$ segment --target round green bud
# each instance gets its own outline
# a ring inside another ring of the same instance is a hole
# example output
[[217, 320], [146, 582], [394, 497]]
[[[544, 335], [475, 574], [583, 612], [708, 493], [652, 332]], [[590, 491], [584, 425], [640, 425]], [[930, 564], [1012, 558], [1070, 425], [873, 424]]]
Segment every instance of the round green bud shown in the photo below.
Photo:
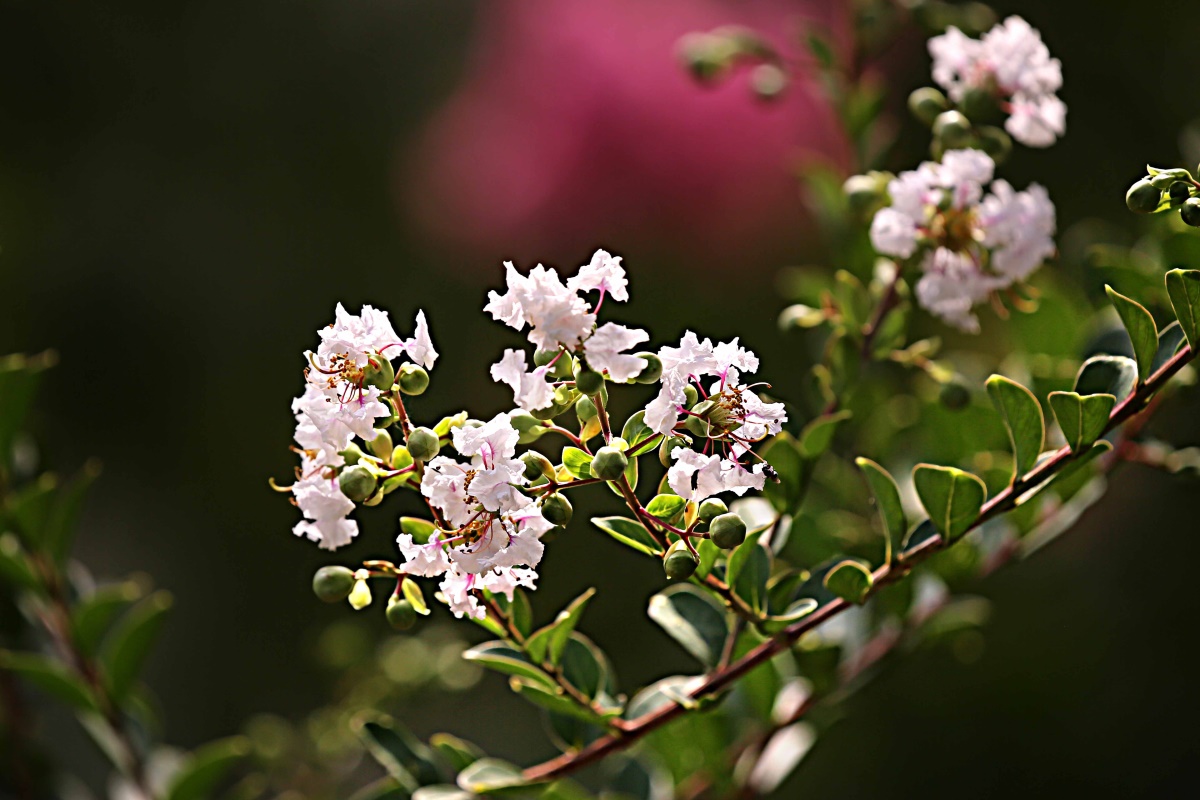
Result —
[[397, 382], [401, 392], [407, 395], [415, 396], [424, 393], [428, 387], [430, 381], [428, 373], [422, 367], [407, 362], [399, 370]]
[[1153, 186], [1148, 179], [1143, 178], [1132, 185], [1127, 192], [1126, 199], [1127, 207], [1132, 211], [1139, 213], [1150, 213], [1156, 210], [1161, 200], [1161, 191]]
[[345, 466], [352, 466], [358, 463], [366, 454], [352, 441], [344, 450], [337, 452], [343, 458]]
[[689, 384], [685, 386], [685, 399], [684, 406], [689, 409], [696, 405], [699, 400], [699, 394], [695, 386]]
[[682, 542], [676, 542], [668, 551], [663, 563], [665, 573], [668, 579], [677, 581], [685, 580], [694, 574], [698, 566], [698, 561], [691, 553]]
[[995, 93], [985, 88], [968, 88], [962, 100], [958, 105], [967, 118], [979, 122], [987, 122], [994, 121], [1001, 117], [1000, 107]]
[[598, 411], [596, 406], [592, 399], [585, 395], [583, 395], [576, 401], [575, 406], [576, 415], [582, 424], [598, 416]]
[[441, 443], [437, 434], [431, 429], [424, 427], [418, 427], [412, 430], [408, 438], [408, 451], [415, 461], [427, 462], [433, 459], [440, 451]]
[[527, 413], [536, 421], [546, 422], [551, 420], [561, 412], [556, 405], [552, 404], [544, 408], [537, 409]]
[[982, 126], [977, 129], [980, 148], [986, 153], [998, 164], [1004, 162], [1011, 152], [1013, 147], [1012, 139], [1003, 129], [993, 126]]
[[577, 361], [573, 372], [575, 383], [575, 388], [584, 395], [594, 395], [599, 393], [604, 384], [604, 379], [603, 375], [587, 368], [582, 360]]
[[599, 449], [596, 453], [590, 466], [591, 473], [594, 477], [608, 481], [618, 480], [623, 474], [628, 464], [628, 459], [622, 451], [614, 447], [608, 446]]
[[648, 363], [634, 379], [638, 384], [652, 384], [658, 381], [661, 377], [663, 369], [662, 362], [656, 354], [649, 352], [638, 352], [637, 356]]
[[1193, 227], [1200, 227], [1200, 198], [1193, 197], [1184, 202], [1180, 210], [1181, 217], [1184, 223]]
[[913, 91], [908, 98], [908, 106], [912, 114], [920, 121], [926, 125], [932, 126], [937, 116], [947, 110], [949, 105], [945, 95], [937, 89], [932, 87], [923, 87]]
[[509, 413], [510, 421], [513, 426], [520, 434], [524, 435], [542, 427], [539, 420], [534, 416], [528, 412], [521, 410]]
[[370, 352], [367, 356], [367, 360], [363, 370], [363, 385], [372, 386], [384, 391], [390, 390], [395, 380], [395, 373], [392, 365], [388, 359], [377, 352]]
[[1191, 188], [1190, 184], [1183, 181], [1175, 181], [1170, 186], [1168, 190], [1170, 201], [1173, 206], [1181, 205], [1191, 197]]
[[849, 177], [844, 183], [842, 188], [850, 208], [855, 214], [866, 215], [877, 209], [885, 201], [886, 183], [882, 187], [879, 180], [874, 175], [861, 174]]
[[549, 369], [547, 374], [554, 379], [565, 379], [571, 374], [572, 362], [570, 355], [559, 350], [537, 350], [534, 356], [534, 364], [540, 367], [549, 365], [552, 361], [554, 365]]
[[933, 124], [933, 134], [941, 145], [947, 149], [961, 148], [969, 145], [972, 135], [971, 122], [965, 115], [957, 111], [945, 111], [937, 116]]
[[366, 501], [375, 491], [378, 483], [375, 475], [364, 466], [357, 465], [343, 469], [338, 478], [339, 487], [344, 495], [351, 500], [357, 503]]
[[665, 467], [669, 467], [673, 464], [672, 451], [678, 448], [686, 446], [683, 438], [672, 436], [664, 437], [658, 448], [658, 456], [661, 464]]
[[391, 436], [386, 429], [379, 428], [373, 431], [374, 437], [367, 444], [368, 449], [372, 455], [386, 462], [390, 460], [394, 448]]
[[570, 522], [573, 512], [572, 506], [568, 499], [561, 494], [556, 493], [548, 496], [543, 500], [541, 507], [542, 516], [553, 525], [565, 527]]
[[386, 617], [389, 624], [396, 630], [408, 630], [416, 623], [417, 612], [409, 601], [393, 595], [389, 601], [386, 611]]
[[555, 472], [552, 463], [542, 454], [532, 450], [527, 450], [518, 458], [524, 465], [524, 477], [530, 481], [535, 481], [542, 477], [553, 478]]
[[315, 574], [312, 581], [312, 587], [314, 592], [319, 599], [327, 603], [334, 603], [343, 601], [348, 597], [354, 586], [355, 582], [354, 571], [342, 566], [326, 566], [319, 569]]
[[399, 422], [399, 413], [394, 399], [390, 397], [381, 397], [389, 412], [389, 416], [385, 418], [376, 420], [375, 422], [377, 429], [385, 429]]
[[700, 519], [707, 522], [720, 515], [728, 513], [728, 508], [726, 504], [718, 498], [709, 498], [700, 504], [698, 511], [698, 515]]
[[711, 541], [720, 548], [727, 550], [735, 548], [745, 540], [747, 528], [745, 522], [735, 513], [725, 513], [714, 518], [710, 524], [709, 531]]
[[951, 410], [960, 410], [968, 406], [971, 400], [971, 392], [965, 384], [958, 380], [952, 380], [942, 385], [939, 395], [939, 399], [943, 406]]

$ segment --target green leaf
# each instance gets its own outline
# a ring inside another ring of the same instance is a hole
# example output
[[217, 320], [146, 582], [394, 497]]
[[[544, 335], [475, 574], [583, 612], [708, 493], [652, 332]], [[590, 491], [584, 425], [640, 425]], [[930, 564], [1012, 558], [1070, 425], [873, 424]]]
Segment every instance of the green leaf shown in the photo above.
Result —
[[883, 524], [886, 545], [885, 562], [890, 563], [895, 554], [899, 552], [907, 529], [907, 520], [902, 504], [898, 487], [891, 475], [883, 467], [867, 458], [859, 457], [855, 462], [866, 478]]
[[143, 665], [172, 605], [172, 598], [166, 591], [158, 591], [138, 603], [117, 625], [108, 637], [99, 658], [111, 692], [117, 702], [122, 703], [136, 684]]
[[799, 443], [787, 432], [781, 432], [772, 438], [759, 454], [774, 468], [779, 480], [778, 484], [768, 480], [762, 493], [779, 513], [793, 513], [801, 504], [808, 481], [808, 466], [801, 455]]
[[429, 743], [434, 750], [441, 754], [455, 772], [460, 772], [471, 764], [485, 757], [485, 753], [477, 745], [447, 733], [437, 733], [430, 737]]
[[402, 593], [418, 614], [423, 615], [428, 615], [431, 613], [426, 601], [422, 590], [420, 586], [415, 580], [409, 579], [405, 579], [402, 583]]
[[509, 682], [512, 690], [531, 702], [552, 712], [566, 715], [599, 725], [605, 724], [604, 718], [593, 710], [586, 708], [567, 696], [560, 687], [549, 687], [544, 684], [531, 682], [524, 678], [512, 677]]
[[610, 664], [605, 654], [589, 639], [578, 632], [573, 632], [567, 640], [561, 661], [561, 670], [563, 678], [587, 697], [606, 701], [605, 694], [612, 686], [612, 674]]
[[1158, 344], [1158, 332], [1153, 316], [1142, 305], [1106, 286], [1106, 292], [1113, 303], [1131, 339], [1138, 369], [1139, 380], [1143, 381], [1150, 376], [1153, 363]]
[[1155, 373], [1170, 361], [1186, 342], [1185, 336], [1179, 321], [1173, 321], [1160, 331], [1158, 345], [1152, 366], [1151, 373]]
[[422, 787], [412, 794], [412, 800], [477, 800], [477, 796], [461, 789], [457, 786], [449, 784], [439, 784]]
[[652, 596], [649, 603], [648, 616], [706, 667], [712, 668], [716, 666], [722, 653], [728, 633], [727, 613], [724, 607], [713, 599], [709, 593], [691, 584], [678, 584]]
[[0, 670], [8, 671], [18, 675], [30, 683], [64, 703], [74, 710], [85, 711], [94, 711], [98, 708], [92, 691], [85, 682], [61, 663], [39, 654], [8, 651], [0, 651]]
[[633, 720], [658, 710], [667, 704], [674, 704], [678, 702], [676, 698], [686, 695], [688, 688], [694, 686], [699, 680], [698, 676], [685, 676], [677, 675], [664, 678], [640, 690], [629, 702], [624, 715], [625, 719]]
[[433, 523], [427, 520], [415, 517], [403, 516], [399, 518], [399, 522], [402, 533], [412, 536], [414, 544], [426, 544], [436, 529]]
[[809, 460], [815, 460], [828, 450], [839, 426], [853, 415], [849, 410], [843, 410], [836, 413], [823, 415], [809, 422], [802, 430], [799, 439], [799, 450], [802, 457]]
[[33, 553], [43, 552], [44, 546], [44, 533], [53, 509], [58, 487], [57, 477], [49, 472], [39, 476], [37, 480], [8, 495], [5, 499], [3, 511], [8, 520], [7, 524], [14, 525], [18, 534], [28, 550]]
[[573, 447], [565, 447], [562, 452], [563, 466], [575, 477], [581, 479], [591, 478], [590, 467], [593, 457], [581, 449]]
[[43, 372], [57, 363], [57, 355], [51, 350], [33, 356], [13, 355], [0, 358], [0, 463], [7, 464], [11, 463], [13, 444], [32, 405], [35, 394]]
[[543, 672], [541, 668], [529, 660], [523, 652], [502, 641], [490, 641], [475, 646], [463, 652], [463, 658], [469, 661], [473, 661], [493, 670], [507, 674], [521, 677], [544, 686], [554, 687], [553, 681]]
[[1137, 384], [1138, 376], [1137, 366], [1133, 360], [1123, 356], [1102, 355], [1093, 357], [1084, 362], [1075, 380], [1074, 391], [1081, 395], [1108, 394], [1113, 395], [1119, 403], [1130, 395]]
[[1175, 314], [1190, 346], [1195, 350], [1200, 336], [1200, 271], [1176, 269], [1167, 272], [1165, 277], [1166, 289]]
[[658, 519], [668, 522], [684, 510], [687, 500], [677, 495], [660, 494], [655, 496], [646, 507], [647, 512]]
[[647, 444], [651, 438], [655, 438], [655, 431], [644, 422], [645, 410], [637, 412], [628, 419], [622, 429], [621, 437], [627, 444], [629, 449], [627, 455], [631, 460], [635, 457], [645, 454], [657, 446], [657, 441], [653, 444]]
[[770, 556], [765, 548], [758, 543], [763, 531], [758, 531], [747, 536], [744, 542], [735, 549], [728, 559], [726, 580], [732, 591], [756, 612], [762, 612], [767, 606], [767, 582], [770, 576]]
[[575, 629], [584, 610], [596, 591], [594, 587], [584, 592], [559, 613], [554, 621], [533, 634], [527, 641], [525, 647], [526, 651], [534, 662], [540, 663], [548, 659], [553, 664], [557, 666], [560, 662], [568, 640]]
[[484, 758], [475, 762], [462, 772], [457, 779], [458, 786], [464, 790], [478, 794], [484, 794], [497, 790], [528, 785], [523, 779], [521, 769], [507, 762], [493, 758]]
[[941, 535], [952, 541], [967, 531], [977, 519], [986, 495], [986, 487], [982, 480], [974, 475], [956, 468], [924, 464], [918, 464], [914, 469], [914, 483], [916, 491], [934, 526]]
[[827, 589], [842, 599], [850, 603], [859, 604], [865, 600], [873, 584], [873, 577], [871, 571], [860, 563], [850, 560], [844, 560], [833, 567], [826, 575], [824, 579], [824, 584]]
[[56, 496], [53, 508], [48, 516], [42, 537], [43, 545], [56, 563], [61, 563], [66, 559], [72, 543], [85, 498], [91, 485], [100, 473], [99, 462], [89, 461], [71, 483], [60, 489]]
[[782, 613], [767, 616], [764, 628], [768, 633], [777, 633], [795, 622], [810, 614], [818, 608], [819, 603], [815, 598], [805, 597], [797, 600], [790, 604]]
[[618, 516], [593, 518], [593, 524], [617, 540], [641, 552], [651, 555], [660, 555], [663, 551], [659, 544], [649, 532], [639, 523], [631, 519]]
[[1077, 453], [1089, 447], [1103, 434], [1116, 400], [1112, 394], [1100, 394], [1083, 396], [1075, 392], [1050, 392], [1049, 402], [1071, 451]]
[[[385, 776], [361, 788], [351, 795], [349, 800], [409, 800], [413, 795], [410, 791], [401, 786], [395, 779], [389, 776]], [[471, 796], [463, 794], [466, 798]]]
[[351, 726], [373, 758], [397, 781], [409, 792], [413, 792], [419, 787], [437, 783], [442, 777], [435, 763], [432, 750], [412, 734], [408, 729], [389, 717], [371, 712], [367, 712], [353, 719]]
[[986, 383], [987, 391], [994, 405], [1002, 417], [1009, 435], [1014, 454], [1014, 481], [1029, 472], [1036, 463], [1044, 442], [1045, 424], [1040, 404], [1029, 390], [1017, 383], [999, 375], [992, 375]]
[[2, 533], [0, 537], [0, 579], [18, 588], [35, 590], [41, 587], [41, 583], [14, 533]]
[[708, 539], [700, 539], [696, 546], [697, 552], [699, 556], [699, 563], [695, 575], [698, 579], [702, 580], [712, 572], [713, 567], [723, 552], [719, 548]]
[[91, 655], [95, 653], [104, 635], [120, 612], [143, 596], [143, 589], [136, 581], [130, 580], [124, 582], [99, 588], [93, 594], [79, 602], [72, 611], [72, 625], [77, 646], [86, 654]]
[[166, 800], [206, 800], [212, 796], [216, 787], [233, 766], [248, 756], [251, 751], [250, 743], [245, 737], [235, 736], [204, 745], [185, 757], [184, 763], [173, 776], [166, 792]]
[[532, 629], [532, 610], [528, 595], [524, 590], [518, 588], [514, 591], [513, 600], [507, 604], [507, 608], [511, 623], [523, 637], [528, 637]]

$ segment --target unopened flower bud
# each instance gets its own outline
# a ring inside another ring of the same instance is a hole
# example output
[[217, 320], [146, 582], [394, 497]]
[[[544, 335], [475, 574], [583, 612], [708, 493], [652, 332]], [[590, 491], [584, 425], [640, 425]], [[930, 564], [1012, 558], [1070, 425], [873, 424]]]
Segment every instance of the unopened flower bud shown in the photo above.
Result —
[[597, 451], [590, 466], [591, 473], [594, 477], [608, 481], [618, 480], [623, 474], [628, 464], [628, 459], [622, 451], [614, 447], [604, 446]]
[[698, 561], [687, 548], [682, 540], [672, 545], [668, 550], [664, 560], [664, 571], [669, 580], [685, 580], [694, 574], [698, 566]]
[[552, 463], [542, 454], [533, 450], [527, 450], [518, 458], [524, 465], [524, 475], [527, 480], [534, 481], [542, 477], [551, 479], [556, 475]]
[[386, 462], [389, 462], [394, 449], [392, 439], [387, 430], [383, 429], [377, 429], [373, 431], [374, 436], [371, 440], [367, 442], [367, 446], [372, 455]]
[[367, 356], [367, 360], [362, 372], [364, 385], [376, 387], [382, 391], [388, 391], [393, 385], [395, 378], [395, 373], [392, 365], [386, 357], [377, 352], [370, 352]]
[[425, 427], [418, 427], [412, 430], [408, 438], [408, 450], [413, 459], [417, 461], [426, 462], [434, 458], [439, 451], [441, 446], [439, 438], [435, 432]]
[[604, 384], [604, 377], [599, 373], [591, 370], [587, 368], [582, 360], [576, 362], [574, 373], [575, 386], [577, 390], [585, 395], [594, 395], [599, 393]]
[[1188, 225], [1194, 227], [1200, 227], [1200, 198], [1193, 197], [1187, 200], [1181, 207], [1180, 212], [1183, 222]]
[[396, 630], [408, 630], [415, 624], [417, 616], [416, 610], [408, 600], [393, 595], [390, 599], [386, 611], [386, 618], [389, 624]]
[[518, 443], [523, 444], [529, 444], [538, 440], [547, 429], [541, 424], [541, 420], [528, 412], [522, 411], [510, 412], [510, 421], [519, 434]]
[[827, 317], [824, 310], [801, 304], [795, 304], [784, 309], [779, 315], [778, 322], [780, 329], [784, 331], [795, 329], [804, 329], [816, 327], [826, 321]]
[[700, 519], [707, 522], [718, 516], [728, 512], [728, 508], [724, 501], [717, 498], [709, 498], [701, 503], [698, 509], [698, 515]]
[[951, 410], [959, 410], [968, 406], [971, 400], [971, 394], [969, 388], [961, 381], [956, 378], [942, 385], [939, 395], [939, 399], [943, 406]]
[[355, 583], [354, 571], [342, 566], [326, 566], [319, 569], [314, 575], [312, 582], [312, 588], [317, 597], [324, 602], [329, 603], [339, 602], [346, 599], [350, 595]]
[[949, 106], [945, 95], [937, 89], [932, 87], [923, 87], [913, 91], [908, 98], [908, 106], [913, 115], [924, 124], [932, 126], [938, 115], [947, 110]]
[[1185, 169], [1175, 168], [1176, 169], [1162, 170], [1148, 179], [1154, 187], [1164, 191], [1168, 189], [1173, 182], [1178, 181], [1190, 180], [1190, 175]]
[[391, 397], [381, 397], [390, 414], [385, 418], [375, 420], [378, 429], [385, 429], [399, 422], [400, 418], [396, 404], [395, 399]]
[[356, 610], [361, 610], [372, 603], [372, 597], [369, 585], [367, 580], [369, 573], [365, 570], [360, 569], [354, 573], [355, 583], [347, 598], [351, 606]]
[[699, 395], [695, 386], [689, 384], [685, 386], [685, 399], [684, 406], [689, 409], [696, 405], [699, 400]]
[[984, 87], [972, 87], [967, 89], [961, 101], [958, 105], [964, 114], [971, 120], [978, 122], [996, 121], [1001, 115], [996, 93]]
[[718, 37], [708, 33], [694, 32], [681, 37], [678, 47], [679, 57], [689, 71], [697, 80], [704, 81], [710, 80], [720, 73], [726, 66], [726, 59]]
[[981, 149], [991, 157], [996, 164], [1003, 163], [1011, 152], [1013, 145], [1012, 140], [1008, 133], [1002, 129], [994, 126], [981, 126], [976, 130]]
[[671, 454], [674, 449], [685, 446], [685, 441], [680, 437], [668, 436], [664, 437], [658, 448], [658, 456], [661, 464], [665, 467], [670, 467], [673, 462]]
[[572, 504], [562, 494], [557, 493], [547, 496], [543, 501], [541, 507], [542, 516], [553, 525], [565, 527], [570, 522], [573, 512]]
[[374, 493], [377, 486], [377, 478], [370, 470], [363, 466], [357, 465], [343, 469], [338, 478], [339, 487], [345, 496], [356, 503], [364, 502]]
[[636, 377], [635, 381], [640, 384], [652, 384], [658, 381], [661, 377], [663, 370], [662, 362], [656, 354], [648, 352], [638, 352], [637, 356], [648, 363]]
[[1181, 205], [1191, 197], [1191, 187], [1189, 183], [1182, 181], [1175, 181], [1170, 186], [1168, 190], [1170, 201], [1173, 206]]
[[338, 455], [342, 457], [346, 466], [352, 466], [358, 463], [366, 454], [352, 441], [345, 449], [338, 452]]
[[404, 394], [414, 396], [424, 393], [429, 385], [430, 379], [426, 370], [416, 364], [406, 363], [399, 370], [397, 383]]
[[845, 181], [842, 188], [851, 211], [861, 216], [865, 216], [874, 212], [886, 202], [887, 180], [880, 180], [881, 173], [853, 175]]
[[765, 100], [773, 100], [781, 94], [788, 84], [788, 75], [776, 64], [767, 63], [756, 66], [750, 74], [750, 86], [758, 98]]
[[714, 518], [710, 524], [709, 531], [711, 541], [720, 548], [726, 550], [733, 549], [745, 541], [747, 527], [741, 517], [733, 513], [725, 513]]
[[587, 395], [582, 395], [575, 404], [575, 409], [577, 417], [581, 423], [585, 423], [590, 420], [598, 416], [598, 411], [593, 401]]
[[559, 350], [537, 350], [534, 355], [534, 366], [543, 367], [553, 363], [547, 373], [551, 378], [562, 379], [568, 377], [571, 372], [572, 360], [569, 355]]
[[1126, 199], [1127, 207], [1132, 211], [1139, 213], [1150, 213], [1156, 210], [1161, 200], [1161, 191], [1153, 186], [1148, 179], [1143, 178], [1132, 185], [1127, 192]]
[[971, 135], [971, 122], [965, 115], [957, 111], [947, 111], [938, 115], [933, 124], [933, 133], [939, 144], [948, 149], [954, 149], [964, 147], [970, 143]]

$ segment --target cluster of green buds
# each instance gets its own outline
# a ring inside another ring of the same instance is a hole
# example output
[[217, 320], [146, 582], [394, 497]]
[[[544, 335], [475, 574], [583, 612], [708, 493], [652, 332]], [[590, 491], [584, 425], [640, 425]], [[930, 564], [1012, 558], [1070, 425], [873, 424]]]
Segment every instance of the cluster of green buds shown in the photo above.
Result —
[[1148, 214], [1177, 209], [1183, 222], [1191, 227], [1200, 227], [1200, 185], [1189, 171], [1183, 168], [1161, 169], [1147, 166], [1147, 175], [1133, 184], [1125, 195], [1128, 208], [1134, 212]]
[[678, 55], [692, 77], [704, 83], [714, 83], [742, 65], [751, 65], [750, 86], [756, 96], [765, 100], [775, 99], [788, 86], [789, 79], [780, 56], [773, 46], [755, 31], [739, 26], [722, 26], [711, 31], [690, 33], [681, 38], [678, 47]]
[[921, 87], [909, 95], [908, 106], [914, 117], [932, 129], [931, 155], [938, 160], [948, 150], [970, 148], [984, 151], [998, 164], [1002, 163], [1012, 151], [1013, 143], [1008, 133], [997, 125], [1005, 118], [995, 92], [980, 88], [968, 88], [961, 102], [955, 104], [939, 89], [932, 87]]

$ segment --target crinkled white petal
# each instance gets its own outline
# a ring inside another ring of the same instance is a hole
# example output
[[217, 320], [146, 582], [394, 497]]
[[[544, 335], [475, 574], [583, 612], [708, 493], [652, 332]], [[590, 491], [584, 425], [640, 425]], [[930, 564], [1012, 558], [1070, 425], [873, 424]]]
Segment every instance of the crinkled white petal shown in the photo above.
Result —
[[428, 577], [441, 575], [453, 568], [436, 531], [426, 544], [416, 544], [410, 534], [400, 534], [397, 539], [398, 548], [406, 560], [400, 569], [407, 574]]
[[526, 371], [527, 365], [525, 352], [507, 348], [501, 360], [492, 365], [490, 372], [493, 381], [507, 384], [514, 392], [514, 402], [519, 408], [529, 411], [547, 408], [553, 404], [554, 386], [545, 379], [548, 373], [548, 367], [538, 367], [531, 371]]
[[404, 351], [413, 362], [421, 365], [426, 369], [432, 369], [439, 355], [432, 341], [427, 321], [423, 310], [417, 313], [414, 333], [413, 337], [405, 341], [403, 345]]
[[649, 335], [643, 330], [629, 328], [623, 325], [609, 322], [598, 327], [584, 345], [586, 360], [589, 367], [596, 371], [606, 371], [614, 381], [625, 382], [633, 379], [645, 368], [646, 362], [638, 356], [625, 354], [624, 351], [649, 340]]
[[621, 266], [621, 257], [616, 257], [601, 249], [596, 251], [589, 264], [583, 266], [576, 275], [568, 280], [567, 285], [572, 291], [585, 292], [596, 290], [604, 292], [614, 300], [624, 302], [628, 300], [627, 280], [625, 271]]
[[676, 494], [690, 501], [699, 503], [721, 492], [730, 491], [740, 496], [750, 489], [762, 489], [765, 483], [762, 464], [756, 464], [752, 470], [748, 470], [737, 462], [714, 455], [707, 456], [689, 449], [679, 448], [671, 452], [675, 462], [668, 470], [668, 484]]

